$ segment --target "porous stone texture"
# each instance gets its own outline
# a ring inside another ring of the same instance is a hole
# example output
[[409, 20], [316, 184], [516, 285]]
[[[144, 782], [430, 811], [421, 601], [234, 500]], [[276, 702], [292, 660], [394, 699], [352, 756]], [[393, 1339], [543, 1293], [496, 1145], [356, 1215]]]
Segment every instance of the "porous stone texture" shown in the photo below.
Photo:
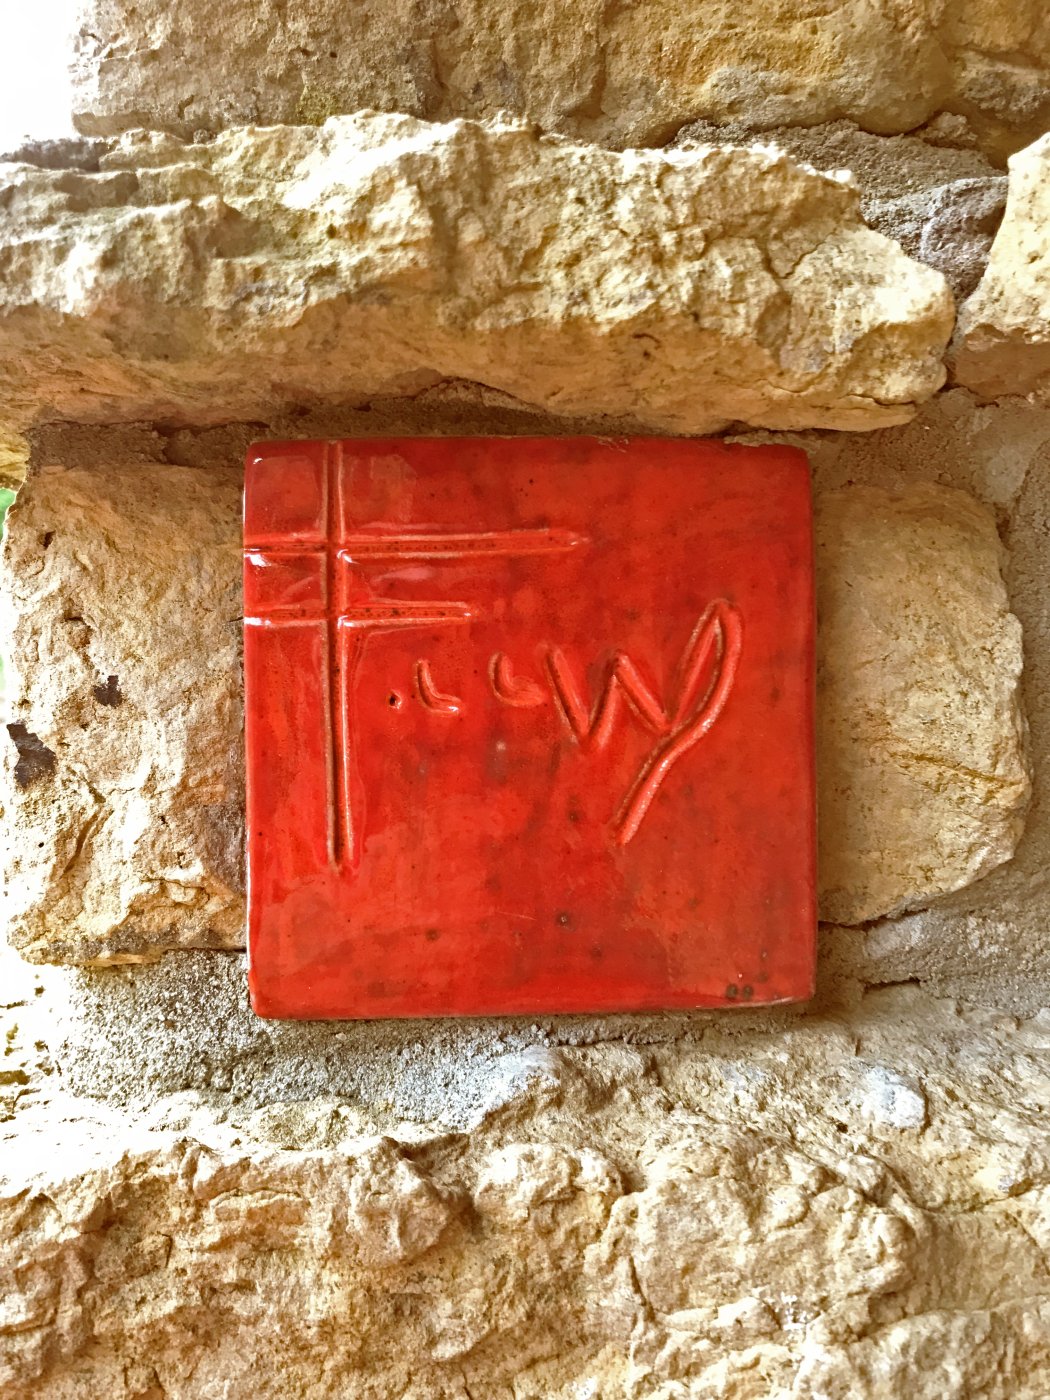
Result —
[[[102, 467], [41, 467], [13, 507], [4, 574], [15, 622], [6, 650], [16, 661], [3, 766], [13, 840], [6, 902], [10, 939], [32, 960], [84, 963], [154, 957], [172, 947], [243, 947], [243, 783], [239, 561], [239, 469], [111, 462]], [[898, 497], [865, 488], [845, 488], [821, 501], [819, 546], [819, 805], [822, 813], [821, 902], [825, 917], [852, 923], [914, 906], [974, 879], [1012, 855], [1022, 828], [1029, 787], [1018, 689], [1021, 667], [1020, 627], [1008, 608], [994, 518], [964, 493], [924, 485]]]
[[819, 872], [821, 917], [845, 924], [891, 914], [971, 882], [1013, 855], [1030, 792], [1019, 690], [1022, 667], [1021, 627], [1010, 611], [1000, 570], [1005, 556], [991, 511], [963, 492], [929, 483], [899, 493], [861, 484], [822, 494], [816, 501], [817, 599], [819, 626], [818, 671]]
[[[994, 510], [1007, 552], [1005, 576], [1011, 609], [1021, 621], [1024, 643], [1023, 706], [1029, 724], [1033, 774], [1033, 796], [1023, 835], [1012, 859], [982, 879], [903, 917], [880, 920], [863, 929], [828, 928], [821, 950], [826, 974], [837, 968], [867, 984], [915, 979], [940, 992], [1032, 1012], [1050, 1004], [1050, 811], [1046, 788], [1050, 764], [1050, 597], [1046, 586], [1047, 540], [1050, 536], [1050, 412], [1019, 399], [982, 407], [969, 393], [956, 390], [939, 395], [912, 424], [861, 438], [832, 434], [744, 435], [742, 441], [786, 441], [809, 452], [818, 496], [851, 485], [872, 485], [903, 492], [922, 481], [954, 486], [973, 494]], [[951, 574], [947, 558], [938, 563], [936, 574]]]
[[955, 380], [988, 399], [1011, 393], [1031, 395], [1050, 404], [1050, 160], [1050, 134], [1010, 159], [1009, 192], [1005, 216], [994, 241], [988, 266], [975, 292], [961, 308], [952, 353]]
[[[863, 216], [870, 227], [898, 241], [909, 256], [942, 271], [958, 301], [973, 293], [983, 273], [1006, 203], [1007, 177], [978, 149], [967, 123], [958, 117], [915, 135], [876, 136], [844, 121], [803, 128], [782, 127], [766, 132], [740, 120], [729, 123], [697, 122], [683, 128], [676, 138], [675, 146], [727, 142], [746, 145], [770, 144], [821, 171], [849, 170], [858, 186]], [[952, 144], [940, 144], [948, 136]]]
[[90, 959], [102, 951], [112, 960], [156, 942], [199, 946], [243, 939], [243, 773], [239, 671], [241, 615], [239, 516], [241, 473], [170, 467], [157, 472], [115, 467], [103, 476], [47, 470], [13, 509], [5, 586], [13, 632], [0, 647], [13, 663], [8, 679], [7, 774], [12, 799], [3, 803], [23, 836], [11, 843], [3, 901], [11, 929], [22, 929], [29, 954]]
[[700, 1032], [637, 1046], [605, 1040], [515, 1056], [468, 1100], [435, 1101], [432, 1118], [404, 1118], [348, 1097], [256, 1104], [210, 1089], [125, 1108], [75, 1098], [43, 1070], [26, 1071], [34, 1090], [0, 1128], [0, 1393], [18, 1400], [202, 1400], [211, 1396], [460, 1400], [467, 1396], [546, 1400], [695, 1397], [878, 1400], [909, 1393], [930, 1400], [1042, 1400], [1050, 1387], [1050, 1154], [1046, 1021], [965, 1009], [905, 986], [869, 993], [857, 1006], [799, 1020], [707, 1018]]
[[989, 150], [1016, 150], [1050, 122], [1050, 24], [1040, 0], [908, 0], [878, 6], [859, 0], [688, 0], [610, 5], [605, 0], [489, 5], [480, 0], [367, 0], [348, 8], [334, 0], [261, 0], [248, 7], [208, 0], [84, 0], [76, 69], [76, 122], [86, 133], [107, 134], [146, 125], [186, 136], [239, 124], [313, 122], [361, 108], [402, 111], [426, 118], [490, 117], [506, 109], [578, 138], [616, 146], [662, 144], [689, 120], [747, 118], [759, 126], [808, 126], [844, 117], [875, 133], [908, 132], [943, 111], [970, 115]]
[[906, 421], [943, 382], [942, 355], [953, 324], [953, 301], [943, 278], [864, 225], [849, 182], [802, 169], [778, 151], [722, 147], [617, 153], [545, 136], [515, 121], [424, 123], [410, 117], [364, 113], [311, 127], [232, 130], [205, 144], [140, 133], [115, 142], [24, 153], [0, 169], [0, 404], [14, 427], [42, 418], [202, 425], [270, 417], [287, 409], [415, 394], [448, 378], [470, 380], [557, 415], [607, 414], [636, 427], [702, 435], [737, 421], [770, 427], [867, 429]]
[[0, 422], [0, 489], [16, 490], [24, 479], [29, 453], [29, 444], [22, 434], [11, 431]]
[[16, 1113], [49, 1096], [54, 1067], [47, 1043], [56, 1039], [56, 1026], [47, 1010], [45, 974], [54, 970], [43, 970], [24, 961], [5, 945], [0, 944], [0, 1133], [6, 1132], [2, 1125], [12, 1122]]

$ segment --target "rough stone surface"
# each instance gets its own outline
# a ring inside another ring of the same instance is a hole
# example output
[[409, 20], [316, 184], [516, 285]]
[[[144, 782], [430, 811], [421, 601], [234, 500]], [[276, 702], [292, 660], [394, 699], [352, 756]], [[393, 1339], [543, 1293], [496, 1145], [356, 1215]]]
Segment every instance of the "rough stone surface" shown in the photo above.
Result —
[[[16, 624], [6, 649], [15, 660], [4, 759], [13, 844], [7, 895], [9, 937], [33, 960], [92, 962], [155, 956], [169, 947], [243, 947], [241, 685], [239, 666], [239, 468], [125, 465], [41, 468], [12, 510], [5, 571]], [[991, 514], [962, 493], [926, 486], [896, 500], [866, 489], [836, 493], [823, 502], [820, 552], [820, 806], [825, 815], [820, 881], [825, 917], [852, 923], [915, 905], [975, 878], [1011, 855], [1020, 834], [1029, 789], [1018, 695], [1021, 638], [1000, 577], [1001, 552]]]
[[860, 1], [690, 0], [609, 5], [603, 0], [494, 6], [481, 0], [369, 0], [349, 8], [333, 0], [263, 0], [249, 7], [202, 0], [84, 0], [77, 61], [77, 122], [83, 132], [109, 134], [140, 125], [186, 135], [238, 124], [319, 121], [332, 114], [372, 107], [441, 120], [514, 110], [550, 129], [613, 146], [660, 144], [690, 120], [747, 118], [758, 126], [809, 125], [845, 117], [876, 133], [908, 132], [942, 111], [970, 115], [989, 150], [1014, 150], [1050, 122], [1050, 24], [1040, 0], [908, 0], [878, 6]]
[[[926, 131], [922, 135], [876, 136], [843, 121], [806, 128], [782, 127], [766, 132], [739, 121], [731, 123], [697, 122], [682, 129], [674, 144], [687, 147], [697, 143], [771, 144], [821, 171], [849, 170], [858, 186], [863, 216], [870, 227], [898, 241], [909, 256], [942, 271], [958, 301], [974, 291], [986, 267], [990, 248], [1006, 205], [1007, 179], [980, 151], [963, 146], [938, 144], [936, 131]], [[969, 128], [960, 118], [961, 128], [952, 128], [953, 141], [966, 140]]]
[[219, 1092], [184, 1092], [129, 1110], [76, 1098], [30, 1065], [34, 1090], [0, 1129], [0, 1235], [4, 1284], [0, 1326], [0, 1393], [23, 1400], [204, 1400], [212, 1396], [458, 1400], [469, 1395], [541, 1400], [697, 1397], [879, 1400], [905, 1392], [933, 1400], [1042, 1400], [1050, 1386], [1050, 1153], [1046, 1022], [964, 1009], [907, 986], [868, 994], [856, 1008], [766, 1026], [710, 1017], [701, 1034], [638, 1047], [610, 1041], [546, 1051], [532, 1074], [506, 1073], [500, 1088], [428, 1121], [404, 1119], [349, 1097], [251, 1105]]
[[[83, 0], [81, 125], [104, 134], [145, 121], [185, 136], [49, 142], [0, 174], [0, 483], [21, 479], [31, 420], [151, 418], [160, 427], [40, 427], [11, 545], [21, 609], [0, 821], [14, 817], [17, 864], [3, 891], [31, 956], [137, 959], [165, 947], [234, 947], [241, 941], [237, 488], [248, 438], [412, 431], [710, 431], [723, 425], [888, 427], [874, 433], [782, 435], [811, 453], [820, 511], [823, 910], [815, 1005], [750, 1014], [306, 1025], [260, 1022], [247, 1009], [242, 958], [227, 951], [176, 952], [146, 965], [94, 968], [29, 965], [0, 948], [0, 1397], [4, 1400], [329, 1400], [716, 1400], [1044, 1400], [1050, 1392], [1050, 879], [1050, 592], [1050, 412], [1014, 399], [983, 407], [959, 389], [912, 409], [936, 388], [950, 311], [941, 283], [859, 226], [854, 194], [767, 151], [712, 151], [699, 143], [765, 139], [822, 170], [852, 169], [864, 218], [966, 297], [982, 277], [1004, 198], [997, 162], [1050, 122], [1050, 22], [1039, 0], [902, 0], [887, 4], [581, 4], [569, 11], [446, 0], [218, 4], [218, 0]], [[1047, 396], [1045, 141], [1014, 162], [1008, 215], [955, 343], [956, 373], [985, 397]], [[621, 154], [546, 141], [506, 120], [439, 128], [369, 115], [317, 129], [209, 133], [246, 120], [313, 122], [363, 104], [442, 119], [521, 112], [544, 128], [611, 147], [679, 138], [675, 151]], [[1017, 620], [1023, 625], [1035, 794], [1015, 853], [1026, 797]], [[1011, 1007], [1007, 1014], [934, 998], [933, 991]]]
[[991, 399], [1006, 394], [1030, 394], [1050, 404], [1050, 167], [1050, 134], [1010, 159], [1009, 192], [1006, 213], [993, 244], [987, 269], [974, 293], [961, 309], [952, 354], [954, 379], [983, 396]]
[[0, 422], [0, 488], [16, 490], [24, 479], [29, 453], [29, 443], [20, 433], [12, 432]]
[[991, 512], [964, 493], [930, 483], [899, 494], [860, 484], [817, 497], [816, 535], [819, 633], [818, 684], [819, 859], [821, 916], [851, 924], [890, 914], [965, 885], [1011, 857], [1020, 835], [1030, 787], [1025, 760], [1025, 725], [1020, 706], [1021, 627], [1010, 611], [1000, 568], [1005, 556]]
[[203, 145], [141, 134], [60, 158], [52, 148], [0, 167], [0, 404], [15, 425], [50, 416], [77, 421], [146, 420], [187, 426], [270, 417], [295, 405], [362, 402], [383, 394], [411, 395], [449, 378], [472, 380], [558, 415], [609, 414], [630, 425], [701, 434], [738, 420], [764, 426], [868, 429], [907, 420], [944, 379], [941, 357], [953, 323], [952, 299], [942, 277], [863, 225], [850, 184], [798, 167], [780, 152], [727, 148], [616, 152], [576, 145], [511, 122], [427, 124], [408, 117], [365, 114], [312, 127], [233, 130]]
[[0, 648], [12, 660], [4, 751], [8, 809], [23, 835], [12, 843], [2, 903], [12, 928], [22, 930], [27, 954], [90, 959], [102, 951], [113, 960], [153, 944], [218, 945], [243, 940], [243, 770], [239, 682], [241, 614], [239, 516], [241, 472], [173, 467], [153, 471], [115, 467], [104, 475], [47, 469], [12, 509], [8, 540], [10, 613], [14, 631]]
[[1011, 608], [1022, 624], [1024, 643], [1023, 705], [1029, 723], [1034, 785], [1026, 828], [1013, 858], [986, 877], [918, 912], [877, 922], [865, 930], [829, 929], [821, 951], [826, 975], [835, 968], [866, 983], [918, 980], [943, 992], [1031, 1012], [1050, 1004], [1050, 809], [1046, 785], [1050, 771], [1050, 595], [1046, 586], [1047, 541], [1050, 536], [1050, 411], [1018, 400], [980, 407], [969, 393], [955, 390], [937, 397], [912, 424], [858, 439], [836, 434], [745, 435], [742, 441], [787, 441], [809, 452], [818, 496], [853, 483], [907, 491], [917, 482], [934, 482], [967, 490], [994, 509], [1008, 554], [1005, 575]]

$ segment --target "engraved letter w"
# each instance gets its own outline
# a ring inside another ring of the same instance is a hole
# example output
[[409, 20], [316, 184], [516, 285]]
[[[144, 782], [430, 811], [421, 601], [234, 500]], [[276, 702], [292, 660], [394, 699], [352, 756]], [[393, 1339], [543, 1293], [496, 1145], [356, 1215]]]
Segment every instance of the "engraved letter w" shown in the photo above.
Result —
[[549, 648], [547, 663], [552, 692], [574, 736], [584, 749], [605, 749], [611, 737], [625, 699], [639, 720], [660, 739], [644, 762], [613, 822], [618, 844], [625, 845], [632, 839], [661, 785], [675, 763], [709, 731], [723, 709], [736, 676], [742, 644], [742, 625], [739, 611], [726, 600], [717, 600], [708, 608], [692, 632], [679, 663], [667, 708], [661, 703], [626, 652], [615, 653], [596, 704], [589, 710], [560, 649]]

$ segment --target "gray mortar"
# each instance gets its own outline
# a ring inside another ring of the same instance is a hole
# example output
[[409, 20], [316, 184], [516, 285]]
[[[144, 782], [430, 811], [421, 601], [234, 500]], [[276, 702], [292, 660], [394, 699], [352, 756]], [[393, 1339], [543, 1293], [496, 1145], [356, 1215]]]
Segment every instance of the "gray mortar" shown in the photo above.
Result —
[[[773, 1034], [805, 1013], [798, 1006], [759, 1012], [515, 1018], [314, 1022], [266, 1021], [255, 1016], [248, 1005], [244, 957], [235, 953], [172, 953], [153, 965], [93, 970], [39, 968], [53, 1050], [67, 1091], [135, 1106], [185, 1090], [210, 1091], [249, 1107], [335, 1096], [391, 1124], [405, 1119], [464, 1130], [524, 1090], [557, 1080], [557, 1047], [610, 1043], [645, 1045], [700, 1039], [711, 1026], [749, 1036], [766, 1031]], [[824, 1006], [836, 1000], [831, 989], [821, 999]]]
[[363, 438], [380, 436], [567, 435], [617, 436], [644, 431], [647, 436], [662, 436], [629, 420], [598, 416], [575, 418], [554, 416], [519, 402], [486, 386], [448, 379], [411, 397], [378, 396], [367, 401], [291, 411], [266, 422], [241, 422], [201, 429], [173, 428], [164, 424], [80, 425], [57, 421], [40, 423], [30, 434], [32, 467], [60, 464], [104, 470], [111, 462], [172, 465], [203, 468], [240, 467], [251, 442], [264, 439]]

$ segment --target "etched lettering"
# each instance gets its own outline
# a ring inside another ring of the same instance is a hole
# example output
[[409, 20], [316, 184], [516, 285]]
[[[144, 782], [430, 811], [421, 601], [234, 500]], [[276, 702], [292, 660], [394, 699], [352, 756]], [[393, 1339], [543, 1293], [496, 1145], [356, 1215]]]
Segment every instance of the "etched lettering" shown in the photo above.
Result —
[[669, 731], [670, 723], [658, 701], [626, 652], [617, 652], [612, 659], [603, 688], [594, 707], [589, 708], [561, 649], [549, 647], [546, 660], [552, 693], [573, 735], [583, 748], [602, 750], [608, 745], [625, 699], [648, 727], [660, 734]]
[[514, 676], [509, 659], [503, 652], [497, 652], [491, 658], [489, 672], [493, 691], [497, 699], [503, 703], [515, 707], [534, 707], [547, 701], [548, 695], [540, 686], [526, 678]]
[[554, 646], [548, 650], [547, 665], [553, 694], [574, 737], [584, 749], [603, 749], [608, 745], [624, 702], [660, 740], [646, 759], [613, 822], [618, 844], [625, 845], [632, 839], [658, 791], [674, 764], [709, 731], [724, 707], [736, 675], [742, 643], [742, 626], [739, 611], [725, 600], [718, 600], [705, 611], [686, 644], [672, 688], [670, 706], [665, 708], [626, 653], [617, 653], [608, 670], [604, 686], [593, 708], [589, 709], [563, 654]]
[[[367, 597], [348, 600], [340, 587], [359, 577], [357, 566], [386, 560], [441, 561], [473, 557], [547, 556], [570, 553], [590, 543], [587, 537], [565, 528], [516, 529], [471, 533], [412, 530], [355, 530], [338, 540], [342, 486], [338, 462], [331, 457], [322, 478], [328, 549], [312, 549], [293, 536], [257, 540], [246, 551], [246, 579], [251, 582], [248, 624], [280, 629], [325, 623], [329, 631], [329, 665], [323, 688], [329, 728], [330, 853], [333, 864], [357, 856], [351, 794], [354, 767], [353, 680], [357, 639], [368, 633], [469, 623], [478, 615], [469, 603]], [[606, 751], [625, 710], [657, 739], [612, 821], [616, 841], [629, 843], [675, 763], [708, 732], [721, 712], [734, 682], [743, 633], [738, 609], [720, 599], [705, 611], [686, 644], [665, 705], [628, 653], [615, 652], [593, 705], [585, 694], [573, 666], [558, 646], [548, 646], [545, 657], [546, 686], [515, 672], [507, 653], [496, 652], [489, 662], [489, 679], [496, 701], [512, 708], [533, 709], [552, 700], [578, 745], [586, 752]], [[433, 714], [452, 717], [462, 715], [462, 698], [438, 689], [427, 659], [418, 660], [413, 671], [417, 702]]]
[[518, 529], [490, 532], [451, 534], [438, 533], [356, 534], [345, 539], [339, 551], [341, 557], [351, 564], [360, 560], [386, 558], [419, 559], [449, 559], [479, 555], [490, 557], [505, 557], [569, 552], [589, 542], [586, 537], [565, 529]]
[[[632, 839], [671, 767], [709, 731], [723, 710], [736, 676], [742, 648], [742, 624], [739, 612], [727, 602], [713, 604], [701, 620], [686, 651], [687, 664], [675, 712], [674, 728], [652, 752], [627, 796], [615, 821], [618, 843], [624, 846]], [[706, 690], [700, 693], [698, 687], [706, 661], [713, 651], [716, 658], [715, 671]]]
[[406, 600], [379, 604], [360, 605], [342, 612], [338, 618], [339, 628], [357, 630], [414, 627], [424, 627], [453, 622], [469, 622], [474, 615], [471, 609], [465, 604], [449, 602], [426, 604]]
[[415, 672], [416, 690], [421, 703], [429, 710], [446, 715], [455, 715], [460, 712], [462, 703], [458, 697], [439, 692], [435, 687], [428, 662], [423, 658], [416, 663]]

